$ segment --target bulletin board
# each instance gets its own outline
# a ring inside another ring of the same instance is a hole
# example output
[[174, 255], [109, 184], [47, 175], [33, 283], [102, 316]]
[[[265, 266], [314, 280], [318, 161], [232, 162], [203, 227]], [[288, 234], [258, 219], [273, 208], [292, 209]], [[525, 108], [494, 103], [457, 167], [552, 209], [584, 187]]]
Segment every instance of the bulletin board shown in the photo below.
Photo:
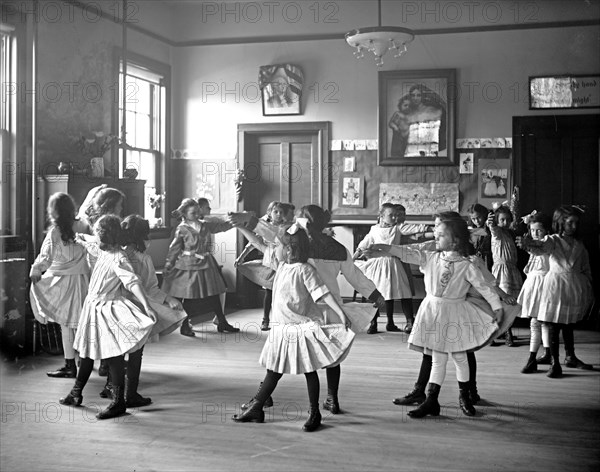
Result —
[[[351, 220], [375, 220], [379, 212], [380, 183], [451, 183], [458, 184], [458, 212], [464, 215], [469, 206], [479, 202], [479, 159], [512, 159], [512, 148], [477, 148], [468, 150], [473, 154], [473, 174], [460, 174], [458, 166], [377, 166], [377, 150], [349, 150], [331, 151], [331, 206], [333, 222]], [[355, 157], [355, 172], [364, 176], [364, 202], [362, 208], [350, 208], [340, 206], [339, 191], [340, 176], [344, 173], [344, 161], [346, 157]], [[407, 220], [423, 220], [423, 216], [407, 216]]]

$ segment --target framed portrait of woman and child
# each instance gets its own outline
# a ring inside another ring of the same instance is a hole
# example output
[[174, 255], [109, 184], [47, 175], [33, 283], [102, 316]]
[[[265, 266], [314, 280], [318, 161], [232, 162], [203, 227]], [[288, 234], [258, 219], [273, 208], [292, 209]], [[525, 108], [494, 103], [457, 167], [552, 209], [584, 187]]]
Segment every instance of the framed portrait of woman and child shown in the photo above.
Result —
[[379, 109], [378, 120], [379, 142], [378, 165], [456, 165], [454, 153], [454, 136], [456, 81], [456, 69], [438, 69], [436, 70], [389, 71], [379, 72]]

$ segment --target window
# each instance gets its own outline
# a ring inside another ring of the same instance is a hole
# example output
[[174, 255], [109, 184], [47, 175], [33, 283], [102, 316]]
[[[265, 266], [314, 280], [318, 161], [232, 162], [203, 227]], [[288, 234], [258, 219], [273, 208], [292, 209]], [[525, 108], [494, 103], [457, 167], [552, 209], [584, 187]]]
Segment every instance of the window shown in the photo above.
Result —
[[16, 41], [14, 28], [9, 25], [2, 23], [0, 29], [1, 48], [0, 53], [0, 83], [2, 87], [2, 100], [0, 104], [0, 145], [2, 172], [0, 187], [0, 235], [17, 234], [17, 194], [16, 190], [17, 186], [16, 137], [16, 128], [17, 94], [14, 87], [17, 82], [16, 49], [15, 45]]
[[[122, 139], [124, 129], [125, 143], [121, 142], [119, 148], [118, 165], [120, 178], [129, 178], [137, 173], [136, 179], [145, 180], [144, 199], [144, 217], [150, 221], [152, 227], [163, 227], [166, 221], [164, 197], [158, 199], [157, 196], [165, 195], [167, 137], [169, 84], [170, 74], [170, 66], [134, 55], [128, 54], [126, 69], [123, 65], [123, 60], [119, 60], [119, 103], [118, 112], [119, 134]], [[124, 80], [127, 86], [123, 89]]]

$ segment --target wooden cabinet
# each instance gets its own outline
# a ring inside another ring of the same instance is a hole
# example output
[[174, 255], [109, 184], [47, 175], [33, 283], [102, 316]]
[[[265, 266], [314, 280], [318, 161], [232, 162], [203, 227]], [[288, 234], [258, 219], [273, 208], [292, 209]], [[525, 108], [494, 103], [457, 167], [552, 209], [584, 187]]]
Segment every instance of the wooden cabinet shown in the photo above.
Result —
[[99, 178], [92, 178], [85, 175], [75, 174], [60, 174], [58, 175], [46, 175], [37, 179], [36, 204], [36, 243], [39, 247], [42, 241], [46, 225], [46, 207], [49, 196], [56, 192], [63, 192], [71, 195], [78, 206], [82, 203], [90, 189], [102, 184], [122, 191], [126, 196], [123, 208], [123, 215], [136, 214], [144, 215], [144, 190], [145, 180], [127, 179], [116, 179], [111, 177]]

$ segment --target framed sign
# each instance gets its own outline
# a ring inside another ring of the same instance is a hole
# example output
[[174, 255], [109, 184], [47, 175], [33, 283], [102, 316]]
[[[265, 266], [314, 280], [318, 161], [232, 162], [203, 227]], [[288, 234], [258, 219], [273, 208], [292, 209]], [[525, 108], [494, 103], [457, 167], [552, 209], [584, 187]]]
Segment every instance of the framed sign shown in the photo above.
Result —
[[511, 176], [510, 159], [478, 159], [479, 176], [478, 183], [478, 202], [488, 208], [492, 208], [492, 204], [495, 202], [503, 203], [502, 202], [509, 199], [511, 194]]
[[276, 65], [262, 66], [259, 69], [259, 87], [261, 91], [262, 105], [263, 116], [274, 116], [297, 115], [301, 114], [301, 101], [303, 82], [303, 74], [300, 68], [291, 64], [274, 64]]
[[381, 183], [379, 189], [379, 206], [386, 202], [402, 204], [405, 207], [407, 216], [415, 216], [431, 218], [432, 220], [434, 214], [443, 211], [458, 211], [459, 207], [459, 183]]
[[389, 71], [379, 72], [379, 103], [378, 124], [379, 144], [378, 165], [455, 165], [454, 150], [455, 137], [454, 132], [455, 100], [456, 92], [455, 69], [440, 69], [436, 70]]
[[340, 207], [363, 208], [364, 206], [364, 193], [365, 183], [364, 176], [354, 173], [342, 173], [340, 177], [339, 188], [339, 195]]
[[574, 75], [572, 76], [556, 76], [534, 77], [529, 77], [529, 109], [558, 109], [581, 108], [596, 108], [600, 107], [600, 75]]

